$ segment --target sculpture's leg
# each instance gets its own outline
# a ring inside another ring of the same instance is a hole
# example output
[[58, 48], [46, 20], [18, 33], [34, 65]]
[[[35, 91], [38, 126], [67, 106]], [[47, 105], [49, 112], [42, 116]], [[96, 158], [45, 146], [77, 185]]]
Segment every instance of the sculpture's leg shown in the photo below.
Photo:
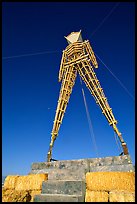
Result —
[[65, 111], [69, 100], [72, 89], [74, 85], [77, 73], [77, 72], [74, 66], [72, 65], [73, 66], [69, 66], [66, 68], [66, 72], [62, 82], [59, 98], [57, 107], [56, 111], [55, 118], [51, 135], [51, 140], [49, 149], [47, 157], [47, 161], [49, 162], [51, 160], [52, 156], [52, 150], [54, 143], [55, 140], [58, 134], [59, 129], [62, 122]]
[[102, 111], [103, 115], [104, 114], [110, 125], [112, 125], [112, 126], [114, 130], [117, 134], [119, 138], [122, 145], [123, 150], [124, 154], [128, 154], [128, 150], [126, 144], [123, 139], [121, 134], [118, 129], [116, 125], [117, 123], [112, 112], [112, 110], [109, 105], [106, 98], [102, 88], [101, 87], [101, 86], [98, 79], [97, 78], [93, 68], [88, 60], [84, 61], [82, 61], [82, 62], [78, 64], [78, 71], [83, 80], [91, 93], [93, 96], [96, 102], [100, 107]]

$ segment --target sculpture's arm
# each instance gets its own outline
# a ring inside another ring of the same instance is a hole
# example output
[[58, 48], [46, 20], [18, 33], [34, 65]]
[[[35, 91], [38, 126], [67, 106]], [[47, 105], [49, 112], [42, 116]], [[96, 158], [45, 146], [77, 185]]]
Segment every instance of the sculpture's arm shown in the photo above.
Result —
[[95, 68], [98, 68], [98, 64], [94, 53], [92, 48], [88, 40], [87, 39], [84, 43], [84, 44], [86, 51], [89, 55], [89, 57], [92, 63]]
[[61, 61], [59, 73], [59, 79], [58, 77], [60, 83], [61, 79], [62, 80], [64, 72], [65, 71], [64, 64], [66, 61], [66, 53], [64, 50], [63, 52]]

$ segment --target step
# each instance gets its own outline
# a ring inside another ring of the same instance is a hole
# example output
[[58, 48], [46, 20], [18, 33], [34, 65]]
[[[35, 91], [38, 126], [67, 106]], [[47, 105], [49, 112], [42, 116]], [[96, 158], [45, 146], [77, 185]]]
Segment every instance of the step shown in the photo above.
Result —
[[72, 195], [56, 194], [41, 194], [39, 195], [35, 195], [34, 198], [34, 202], [84, 202], [84, 198], [85, 200], [84, 196], [78, 195]]
[[51, 170], [48, 175], [48, 180], [85, 180], [85, 176], [86, 174], [85, 170], [81, 169], [73, 171], [72, 170], [64, 169], [54, 169], [56, 170]]
[[64, 169], [45, 169], [41, 170], [34, 170], [30, 172], [34, 174], [44, 173], [48, 173], [48, 180], [85, 180], [85, 176], [86, 174], [85, 170], [81, 169], [73, 171], [72, 170]]
[[76, 195], [81, 195], [85, 194], [86, 187], [85, 182], [80, 180], [81, 181], [75, 180], [77, 181], [63, 181], [51, 180], [47, 180], [42, 183], [42, 194], [59, 194]]

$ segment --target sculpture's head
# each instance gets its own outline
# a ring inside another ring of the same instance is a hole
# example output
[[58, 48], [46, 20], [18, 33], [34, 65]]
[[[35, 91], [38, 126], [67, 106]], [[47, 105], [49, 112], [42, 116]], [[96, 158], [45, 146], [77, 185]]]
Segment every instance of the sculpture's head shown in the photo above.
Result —
[[76, 42], [83, 42], [81, 34], [81, 30], [78, 32], [72, 32], [66, 37], [64, 36], [66, 39], [69, 45], [70, 44]]

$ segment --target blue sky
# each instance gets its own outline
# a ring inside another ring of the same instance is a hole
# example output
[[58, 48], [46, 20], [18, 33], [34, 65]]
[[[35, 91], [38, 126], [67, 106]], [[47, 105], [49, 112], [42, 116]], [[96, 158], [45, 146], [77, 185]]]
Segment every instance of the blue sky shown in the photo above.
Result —
[[[60, 2], [43, 3], [34, 2], [28, 3], [6, 2], [2, 4], [2, 110], [2, 175], [17, 174], [29, 174], [32, 162], [45, 162], [49, 146], [51, 134], [61, 83], [58, 82], [58, 73], [63, 49], [67, 46], [67, 42], [64, 37], [74, 31], [82, 30], [82, 35], [84, 40], [89, 39], [94, 51], [104, 64], [97, 58], [99, 68], [95, 70], [97, 76], [100, 82], [115, 117], [118, 121], [118, 128], [128, 146], [132, 161], [135, 162], [135, 103], [134, 99], [135, 95], [135, 54], [134, 50], [135, 38], [135, 4], [127, 2], [123, 3], [111, 2], [71, 2]], [[75, 85], [56, 141], [53, 150], [53, 159], [62, 160], [88, 158], [93, 158], [97, 157], [89, 130], [81, 89], [81, 85], [78, 76]], [[97, 145], [99, 157], [114, 156], [119, 156], [119, 151], [114, 138], [114, 131], [110, 126], [85, 85], [83, 85]], [[126, 88], [126, 91], [109, 71], [109, 69], [114, 74]], [[108, 70], [105, 65], [109, 68]]]

